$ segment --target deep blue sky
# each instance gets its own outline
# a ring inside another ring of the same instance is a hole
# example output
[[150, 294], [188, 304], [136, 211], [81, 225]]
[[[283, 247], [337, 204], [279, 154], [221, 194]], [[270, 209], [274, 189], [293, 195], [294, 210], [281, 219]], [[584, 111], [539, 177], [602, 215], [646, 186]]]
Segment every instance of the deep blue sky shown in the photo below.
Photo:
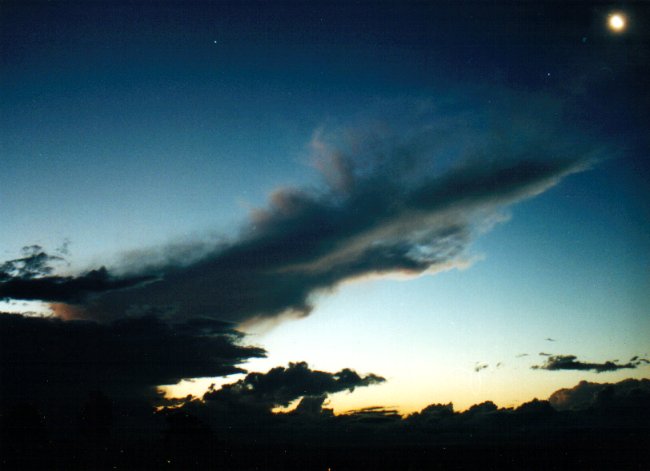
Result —
[[[313, 145], [324, 133], [330, 141], [362, 129], [384, 129], [404, 136], [429, 120], [452, 123], [437, 160], [456, 162], [471, 154], [474, 142], [490, 139], [492, 151], [537, 155], [539, 142], [570, 140], [577, 153], [590, 146], [600, 153], [592, 169], [569, 177], [537, 197], [502, 210], [511, 218], [478, 238], [469, 251], [474, 263], [466, 269], [404, 281], [381, 280], [351, 284], [320, 298], [309, 318], [283, 323], [253, 339], [268, 348], [270, 357], [260, 367], [304, 358], [319, 368], [355, 367], [388, 376], [387, 385], [360, 392], [358, 402], [390, 402], [408, 409], [425, 402], [424, 396], [469, 403], [499, 395], [506, 403], [575, 383], [578, 373], [536, 371], [511, 365], [518, 350], [545, 349], [544, 337], [560, 337], [564, 343], [552, 353], [575, 353], [597, 362], [645, 353], [650, 335], [648, 285], [650, 213], [648, 209], [648, 137], [650, 101], [646, 88], [650, 58], [647, 3], [635, 2], [113, 2], [5, 1], [0, 10], [0, 151], [2, 183], [0, 190], [0, 254], [6, 259], [15, 257], [23, 245], [39, 244], [52, 251], [69, 239], [69, 265], [59, 269], [70, 274], [103, 265], [120, 270], [127, 251], [156, 249], [167, 244], [237, 237], [251, 210], [266, 206], [269, 193], [279, 187], [318, 187], [321, 178], [313, 162]], [[472, 370], [475, 361], [509, 363], [512, 369], [481, 371], [480, 397], [457, 398], [478, 375]], [[629, 28], [618, 34], [607, 29], [607, 16], [616, 10], [627, 14]], [[425, 373], [412, 384], [405, 364]], [[333, 353], [328, 346], [333, 341], [352, 346]], [[471, 156], [493, 162], [501, 155]], [[391, 360], [378, 353], [399, 350]], [[532, 385], [512, 393], [514, 383]], [[632, 371], [610, 373], [624, 378]]]

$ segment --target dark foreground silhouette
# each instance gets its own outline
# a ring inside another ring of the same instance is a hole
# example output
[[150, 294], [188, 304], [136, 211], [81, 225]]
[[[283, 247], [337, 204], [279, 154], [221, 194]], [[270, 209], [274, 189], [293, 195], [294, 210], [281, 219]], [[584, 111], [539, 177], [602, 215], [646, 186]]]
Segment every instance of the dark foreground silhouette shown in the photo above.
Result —
[[101, 393], [92, 393], [65, 434], [51, 425], [35, 407], [25, 404], [14, 406], [2, 416], [2, 469], [152, 469], [333, 470], [382, 469], [407, 470], [450, 469], [650, 469], [650, 380], [627, 380], [613, 385], [583, 382], [571, 389], [558, 391], [547, 401], [534, 400], [514, 409], [498, 409], [491, 401], [477, 405], [462, 413], [454, 412], [452, 405], [435, 404], [404, 418], [389, 409], [373, 408], [337, 416], [322, 406], [324, 397], [305, 397], [295, 411], [283, 414], [242, 407], [238, 408], [189, 399], [181, 406], [144, 414], [112, 401]]

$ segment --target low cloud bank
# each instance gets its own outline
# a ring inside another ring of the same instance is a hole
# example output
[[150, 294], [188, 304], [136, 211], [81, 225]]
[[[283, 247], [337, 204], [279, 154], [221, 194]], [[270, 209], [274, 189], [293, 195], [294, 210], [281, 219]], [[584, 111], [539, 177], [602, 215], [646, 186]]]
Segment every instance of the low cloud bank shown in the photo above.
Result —
[[248, 359], [266, 356], [263, 349], [240, 344], [241, 336], [231, 325], [211, 319], [199, 318], [170, 323], [153, 316], [120, 319], [104, 325], [93, 321], [65, 321], [55, 318], [29, 317], [16, 314], [0, 314], [0, 356], [2, 363], [0, 370], [0, 405], [3, 409], [19, 403], [32, 403], [52, 410], [62, 407], [78, 407], [92, 391], [99, 391], [113, 398], [150, 404], [159, 396], [157, 389], [158, 385], [172, 384], [186, 378], [222, 376], [244, 372], [240, 365]]

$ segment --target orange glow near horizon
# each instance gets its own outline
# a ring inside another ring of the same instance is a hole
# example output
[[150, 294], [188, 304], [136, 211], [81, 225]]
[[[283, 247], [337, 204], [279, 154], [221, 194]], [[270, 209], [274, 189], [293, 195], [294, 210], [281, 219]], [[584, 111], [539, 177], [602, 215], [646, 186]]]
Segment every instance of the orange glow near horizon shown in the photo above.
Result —
[[[648, 366], [637, 371], [623, 370], [609, 373], [591, 374], [581, 371], [543, 372], [527, 369], [515, 378], [504, 372], [475, 372], [458, 374], [451, 378], [442, 376], [435, 379], [430, 378], [417, 385], [389, 377], [383, 384], [357, 388], [352, 392], [345, 391], [329, 395], [324, 407], [333, 409], [336, 416], [374, 406], [395, 410], [403, 416], [418, 412], [430, 404], [453, 404], [455, 412], [461, 412], [476, 404], [492, 400], [499, 408], [515, 408], [534, 399], [545, 400], [557, 390], [576, 386], [582, 380], [599, 383], [614, 383], [627, 378], [641, 379], [647, 376]], [[221, 385], [235, 382], [244, 375], [234, 375], [226, 378], [200, 378], [189, 381], [185, 380], [175, 385], [168, 385], [160, 388], [167, 397], [181, 398], [190, 395], [200, 399], [207, 390], [210, 385], [214, 383], [217, 390]], [[299, 399], [287, 406], [275, 408], [272, 412], [287, 412], [292, 410], [298, 405]]]

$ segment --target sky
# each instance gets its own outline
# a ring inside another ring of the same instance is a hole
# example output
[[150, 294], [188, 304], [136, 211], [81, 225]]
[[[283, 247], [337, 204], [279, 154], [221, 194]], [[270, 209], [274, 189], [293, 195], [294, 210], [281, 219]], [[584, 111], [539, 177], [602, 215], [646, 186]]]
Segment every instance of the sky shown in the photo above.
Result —
[[[508, 408], [586, 380], [608, 382], [648, 377], [650, 347], [648, 135], [650, 96], [647, 92], [650, 8], [646, 2], [467, 1], [463, 2], [88, 2], [4, 1], [0, 7], [0, 260], [0, 310], [117, 326], [151, 314], [191, 337], [197, 317], [219, 325], [201, 328], [239, 339], [225, 363], [193, 373], [207, 378], [170, 386], [168, 395], [203, 394], [210, 383], [232, 383], [251, 373], [305, 361], [314, 370], [359, 372], [357, 389], [331, 387], [328, 405], [337, 412], [382, 405], [410, 414], [432, 403], [453, 403], [459, 411], [487, 399]], [[192, 378], [183, 370], [148, 379], [150, 387]], [[614, 13], [624, 19], [624, 28], [615, 31], [608, 23]]]

